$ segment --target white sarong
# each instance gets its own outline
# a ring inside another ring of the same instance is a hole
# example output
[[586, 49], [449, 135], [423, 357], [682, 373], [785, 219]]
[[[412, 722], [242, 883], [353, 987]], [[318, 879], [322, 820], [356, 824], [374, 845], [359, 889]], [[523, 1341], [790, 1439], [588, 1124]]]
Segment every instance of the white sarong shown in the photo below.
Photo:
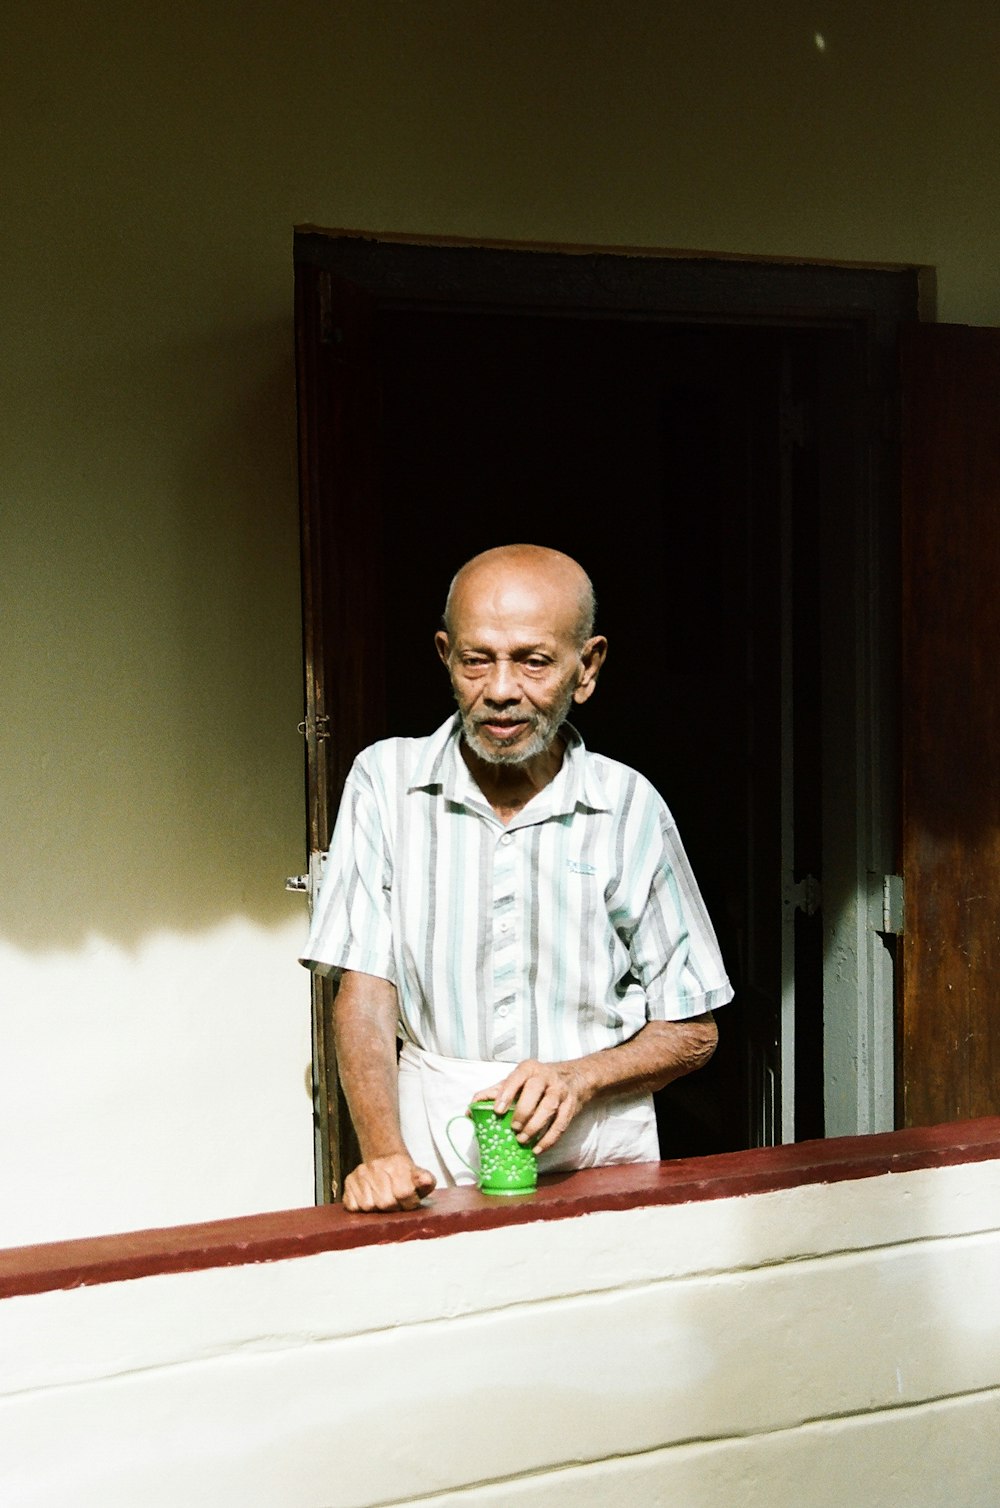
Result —
[[[463, 1163], [449, 1141], [445, 1129], [453, 1116], [464, 1118], [452, 1128], [453, 1139], [471, 1164], [477, 1165], [473, 1127], [465, 1112], [474, 1094], [502, 1081], [516, 1066], [509, 1062], [452, 1059], [431, 1053], [406, 1042], [399, 1058], [399, 1105], [403, 1141], [415, 1163], [433, 1173], [441, 1186], [475, 1184], [475, 1174]], [[539, 1173], [544, 1174], [605, 1165], [658, 1161], [660, 1155], [652, 1096], [647, 1093], [633, 1093], [594, 1101], [575, 1118], [555, 1146], [539, 1156]]]

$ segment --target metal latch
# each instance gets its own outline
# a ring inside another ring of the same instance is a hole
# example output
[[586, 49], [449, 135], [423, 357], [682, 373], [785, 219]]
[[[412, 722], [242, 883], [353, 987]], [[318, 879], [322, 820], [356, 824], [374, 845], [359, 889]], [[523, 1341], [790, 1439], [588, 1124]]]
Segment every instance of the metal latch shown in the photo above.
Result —
[[302, 736], [308, 738], [311, 730], [317, 741], [328, 740], [331, 736], [330, 716], [325, 714], [321, 714], [312, 719], [307, 718], [300, 721], [297, 725], [296, 731]]
[[318, 893], [328, 855], [329, 850], [316, 850], [309, 855], [309, 873], [286, 877], [284, 885], [285, 891], [309, 894], [311, 901]]

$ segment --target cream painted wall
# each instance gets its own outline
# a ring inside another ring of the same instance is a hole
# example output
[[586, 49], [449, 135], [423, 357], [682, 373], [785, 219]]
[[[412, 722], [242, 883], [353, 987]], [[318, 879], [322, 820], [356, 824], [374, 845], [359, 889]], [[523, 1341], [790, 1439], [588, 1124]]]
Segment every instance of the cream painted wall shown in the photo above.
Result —
[[0, 43], [4, 114], [2, 518], [4, 880], [0, 890], [0, 1239], [17, 1241], [306, 1202], [312, 1189], [306, 982], [293, 960], [305, 913], [280, 882], [303, 863], [301, 703], [291, 328], [291, 230], [296, 221], [408, 232], [935, 264], [943, 319], [1000, 323], [1000, 97], [995, 76], [1000, 14], [991, 0], [740, 4], [586, 0], [336, 0], [158, 7], [118, 0], [83, 9], [64, 0], [7, 0]]
[[689, 1508], [869, 1508], [995, 1508], [1000, 1396], [1000, 1161], [679, 1206], [621, 1211], [214, 1271], [169, 1275], [0, 1301], [0, 1497], [6, 1508], [177, 1508], [348, 1508], [409, 1502], [555, 1508], [623, 1508], [663, 1503]]

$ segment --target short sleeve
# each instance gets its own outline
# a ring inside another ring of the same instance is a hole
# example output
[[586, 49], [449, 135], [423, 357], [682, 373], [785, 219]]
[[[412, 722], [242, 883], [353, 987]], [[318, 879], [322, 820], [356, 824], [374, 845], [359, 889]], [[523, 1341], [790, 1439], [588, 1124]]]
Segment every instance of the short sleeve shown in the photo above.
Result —
[[646, 900], [630, 942], [632, 968], [646, 995], [646, 1020], [683, 1020], [720, 1008], [734, 998], [716, 936], [674, 822], [664, 810], [659, 819], [660, 842]]
[[370, 974], [395, 983], [391, 919], [392, 870], [389, 843], [370, 776], [359, 755], [346, 781], [309, 935], [300, 963], [320, 974], [349, 970]]

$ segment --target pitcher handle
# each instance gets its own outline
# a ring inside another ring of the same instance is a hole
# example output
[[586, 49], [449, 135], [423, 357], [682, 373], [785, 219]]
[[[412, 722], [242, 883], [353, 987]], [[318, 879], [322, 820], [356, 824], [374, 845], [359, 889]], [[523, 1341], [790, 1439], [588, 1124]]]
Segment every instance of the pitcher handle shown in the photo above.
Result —
[[451, 1134], [451, 1128], [456, 1122], [463, 1121], [470, 1124], [470, 1117], [464, 1113], [452, 1117], [446, 1124], [446, 1135], [455, 1154], [468, 1170], [472, 1172], [478, 1184], [480, 1175], [478, 1170], [469, 1162], [456, 1145]]

